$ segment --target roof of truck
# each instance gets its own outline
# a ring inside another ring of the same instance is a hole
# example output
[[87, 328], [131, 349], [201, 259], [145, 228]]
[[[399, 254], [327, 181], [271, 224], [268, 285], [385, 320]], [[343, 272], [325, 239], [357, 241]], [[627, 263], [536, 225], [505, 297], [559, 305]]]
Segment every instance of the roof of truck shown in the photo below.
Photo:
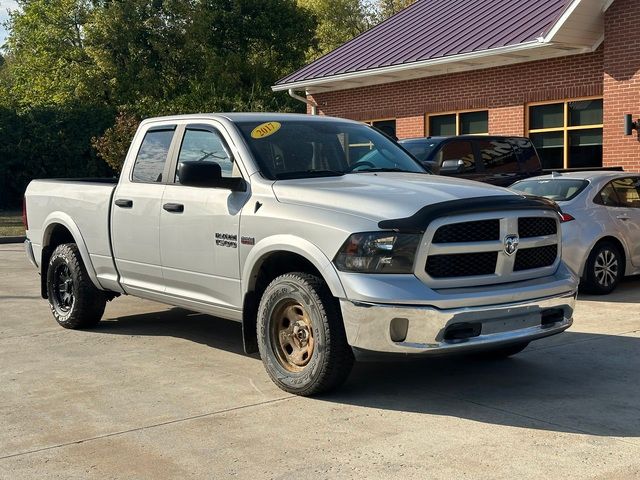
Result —
[[273, 121], [291, 121], [295, 120], [318, 121], [324, 121], [329, 120], [353, 123], [353, 121], [339, 118], [324, 116], [313, 116], [305, 114], [265, 112], [255, 113], [245, 112], [231, 112], [227, 113], [206, 113], [188, 114], [149, 118], [144, 120], [142, 124], [158, 122], [191, 120], [214, 119], [226, 119], [232, 122]]

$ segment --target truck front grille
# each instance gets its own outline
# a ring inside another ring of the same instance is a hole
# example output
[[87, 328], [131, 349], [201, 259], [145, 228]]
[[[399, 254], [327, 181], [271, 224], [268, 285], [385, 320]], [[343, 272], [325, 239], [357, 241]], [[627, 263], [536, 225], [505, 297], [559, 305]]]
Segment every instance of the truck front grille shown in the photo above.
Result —
[[544, 211], [508, 212], [487, 212], [456, 217], [444, 217], [433, 221], [425, 233], [420, 252], [421, 256], [415, 274], [432, 288], [454, 288], [504, 283], [551, 275], [559, 260], [561, 238], [558, 217], [552, 212]]
[[481, 252], [479, 253], [443, 255], [434, 255], [429, 257], [427, 261], [426, 270], [429, 275], [434, 278], [456, 278], [469, 276], [490, 275], [495, 273], [498, 254], [498, 252]]
[[552, 235], [557, 234], [557, 223], [555, 219], [546, 217], [523, 217], [518, 219], [518, 232], [520, 238], [528, 238]]
[[557, 245], [551, 245], [547, 246], [518, 250], [513, 271], [519, 271], [535, 269], [551, 266], [555, 261], [558, 254], [557, 249], [558, 251]]
[[500, 234], [500, 223], [498, 219], [492, 219], [488, 220], [455, 223], [442, 226], [436, 232], [433, 239], [433, 243], [454, 243], [473, 242], [499, 240]]

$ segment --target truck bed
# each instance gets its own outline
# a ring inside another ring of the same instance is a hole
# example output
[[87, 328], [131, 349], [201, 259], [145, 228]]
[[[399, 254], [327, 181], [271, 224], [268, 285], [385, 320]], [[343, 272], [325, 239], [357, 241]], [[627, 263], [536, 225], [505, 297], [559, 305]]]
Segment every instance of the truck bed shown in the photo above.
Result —
[[43, 240], [53, 233], [53, 224], [61, 224], [75, 236], [79, 235], [87, 247], [83, 254], [89, 275], [95, 279], [105, 288], [112, 288], [117, 281], [117, 273], [113, 260], [110, 239], [110, 206], [113, 193], [117, 184], [117, 179], [107, 178], [101, 179], [73, 179], [35, 180], [30, 183], [25, 193], [25, 197], [29, 229], [27, 234], [33, 245], [35, 258], [41, 258]]

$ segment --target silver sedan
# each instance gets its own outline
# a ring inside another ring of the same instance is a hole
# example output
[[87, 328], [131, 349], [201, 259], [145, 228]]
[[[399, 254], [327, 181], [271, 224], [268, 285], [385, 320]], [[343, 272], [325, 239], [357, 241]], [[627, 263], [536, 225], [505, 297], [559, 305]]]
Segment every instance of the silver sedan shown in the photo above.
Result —
[[562, 223], [563, 247], [562, 257], [568, 266], [581, 277], [581, 289], [592, 294], [606, 294], [613, 291], [623, 276], [640, 273], [640, 174], [618, 172], [590, 171], [547, 175], [524, 180], [514, 184], [510, 188], [522, 193], [541, 196], [554, 200], [561, 206], [564, 216]]

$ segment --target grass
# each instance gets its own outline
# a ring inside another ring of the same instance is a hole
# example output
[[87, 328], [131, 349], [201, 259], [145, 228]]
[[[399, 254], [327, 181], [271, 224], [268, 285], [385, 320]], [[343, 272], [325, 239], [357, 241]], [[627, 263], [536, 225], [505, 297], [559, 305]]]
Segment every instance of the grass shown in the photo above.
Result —
[[0, 211], [0, 237], [7, 236], [25, 236], [25, 230], [22, 221], [22, 213], [19, 211]]

